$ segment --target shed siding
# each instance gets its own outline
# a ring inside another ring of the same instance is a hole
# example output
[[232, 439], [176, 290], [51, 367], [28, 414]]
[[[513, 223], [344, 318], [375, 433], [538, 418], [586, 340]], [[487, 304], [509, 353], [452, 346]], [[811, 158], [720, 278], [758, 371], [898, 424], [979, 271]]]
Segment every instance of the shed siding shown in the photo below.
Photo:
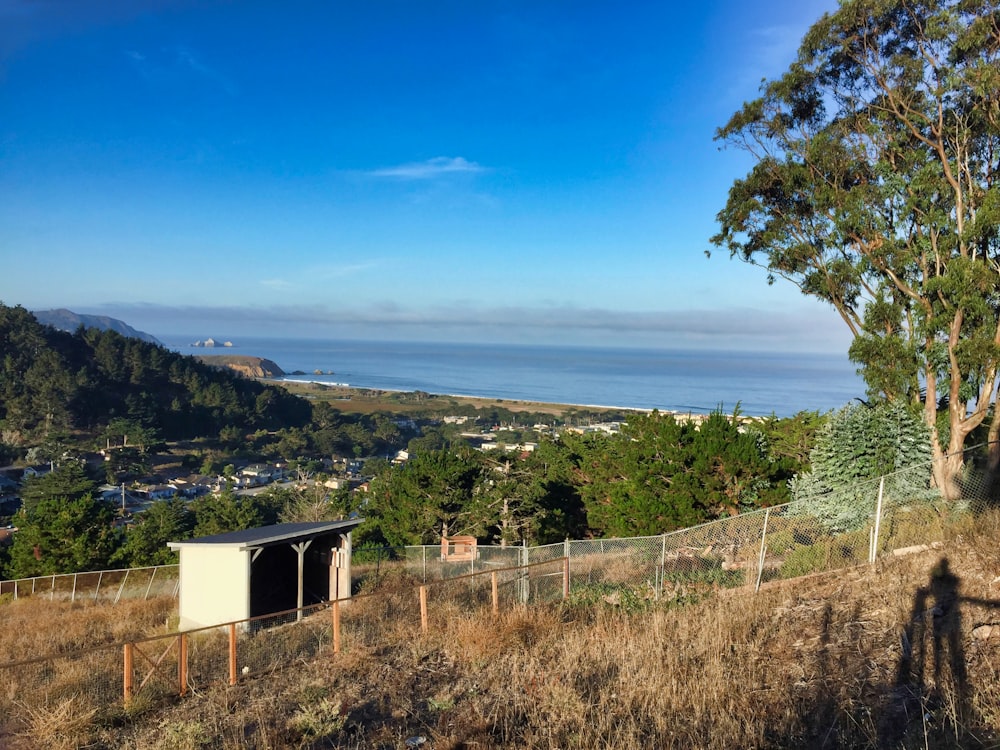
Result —
[[180, 594], [179, 601], [180, 629], [187, 629], [214, 625], [244, 619], [250, 616], [250, 598], [249, 585], [250, 551], [210, 545], [192, 545], [182, 548], [180, 558]]

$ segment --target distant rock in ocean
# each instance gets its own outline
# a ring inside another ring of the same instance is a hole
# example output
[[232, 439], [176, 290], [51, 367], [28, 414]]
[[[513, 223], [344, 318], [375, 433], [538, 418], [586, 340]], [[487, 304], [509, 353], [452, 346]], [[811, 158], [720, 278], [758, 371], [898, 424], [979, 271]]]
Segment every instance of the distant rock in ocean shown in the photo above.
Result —
[[199, 340], [192, 343], [190, 346], [195, 347], [202, 347], [213, 348], [217, 346], [228, 347], [233, 347], [234, 345], [232, 342], [227, 340], [220, 344], [212, 338], [208, 338], [203, 341]]
[[66, 309], [31, 311], [35, 318], [41, 323], [66, 332], [75, 332], [79, 327], [92, 328], [104, 331], [111, 330], [127, 337], [136, 338], [154, 344], [163, 346], [162, 342], [150, 334], [137, 330], [120, 320], [106, 316], [101, 316], [78, 314]]

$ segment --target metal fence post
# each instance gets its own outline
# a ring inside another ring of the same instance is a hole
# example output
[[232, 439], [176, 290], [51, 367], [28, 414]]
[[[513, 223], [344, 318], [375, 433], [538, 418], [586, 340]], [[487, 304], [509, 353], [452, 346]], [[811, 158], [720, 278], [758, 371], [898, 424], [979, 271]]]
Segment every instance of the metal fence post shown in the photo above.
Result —
[[151, 576], [144, 596], [144, 600], [148, 599], [150, 591], [152, 587], [155, 576], [158, 569], [158, 566], [153, 568]]
[[118, 591], [115, 597], [114, 602], [116, 604], [118, 603], [121, 597], [122, 592], [127, 581], [129, 575], [130, 569], [126, 569], [125, 575], [123, 578]]
[[761, 583], [766, 551], [766, 534], [770, 511], [770, 508], [766, 508], [762, 532], [758, 563], [758, 570], [755, 588], [755, 592], [759, 591]]
[[880, 524], [883, 504], [884, 482], [885, 476], [880, 477], [873, 534], [872, 532], [869, 559], [869, 563], [874, 564], [877, 555], [878, 542], [880, 531]]

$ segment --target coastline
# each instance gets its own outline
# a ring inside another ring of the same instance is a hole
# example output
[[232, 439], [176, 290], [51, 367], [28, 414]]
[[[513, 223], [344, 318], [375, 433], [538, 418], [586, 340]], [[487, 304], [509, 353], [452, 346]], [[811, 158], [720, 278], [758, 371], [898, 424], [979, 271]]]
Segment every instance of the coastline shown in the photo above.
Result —
[[[426, 394], [426, 398], [416, 396], [416, 391], [380, 388], [365, 388], [323, 381], [281, 378], [273, 379], [261, 378], [262, 382], [284, 387], [292, 393], [309, 399], [341, 404], [349, 404], [361, 411], [412, 411], [416, 408], [423, 410], [432, 409], [437, 410], [449, 406], [473, 405], [477, 408], [503, 408], [513, 412], [530, 412], [551, 414], [560, 416], [579, 411], [587, 411], [602, 414], [639, 413], [651, 413], [655, 411], [681, 418], [706, 416], [707, 412], [691, 411], [684, 412], [671, 409], [539, 401], [459, 394], [420, 392]], [[399, 398], [410, 396], [404, 400]]]

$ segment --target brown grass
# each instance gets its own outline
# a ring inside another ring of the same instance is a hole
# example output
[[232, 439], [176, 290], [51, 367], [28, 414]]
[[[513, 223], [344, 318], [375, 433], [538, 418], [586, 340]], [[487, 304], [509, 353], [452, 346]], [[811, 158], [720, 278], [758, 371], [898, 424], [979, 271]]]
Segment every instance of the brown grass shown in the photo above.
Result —
[[[494, 619], [488, 612], [468, 613], [456, 602], [437, 600], [430, 634], [421, 636], [410, 591], [359, 600], [344, 608], [344, 649], [239, 684], [200, 691], [183, 700], [137, 707], [127, 714], [90, 716], [91, 707], [67, 694], [40, 710], [34, 705], [27, 732], [0, 738], [0, 746], [126, 748], [402, 748], [407, 737], [424, 735], [430, 748], [842, 748], [911, 748], [1000, 747], [1000, 639], [973, 637], [975, 626], [1000, 622], [1000, 515], [987, 515], [951, 529], [943, 548], [853, 569], [767, 586], [758, 594], [732, 592], [685, 605], [646, 602], [631, 611], [609, 605], [552, 605], [512, 609]], [[79, 638], [88, 628], [69, 624], [80, 612], [62, 611], [49, 621]]]
[[502, 408], [515, 413], [524, 412], [538, 413], [561, 417], [572, 411], [584, 410], [595, 413], [620, 413], [624, 409], [616, 408], [485, 398], [429, 394], [418, 402], [405, 394], [384, 391], [325, 385], [317, 383], [287, 381], [265, 381], [284, 388], [295, 395], [303, 396], [315, 401], [326, 401], [341, 411], [352, 413], [367, 414], [378, 412], [401, 413], [412, 415], [436, 413], [460, 406], [470, 405], [478, 409]]

